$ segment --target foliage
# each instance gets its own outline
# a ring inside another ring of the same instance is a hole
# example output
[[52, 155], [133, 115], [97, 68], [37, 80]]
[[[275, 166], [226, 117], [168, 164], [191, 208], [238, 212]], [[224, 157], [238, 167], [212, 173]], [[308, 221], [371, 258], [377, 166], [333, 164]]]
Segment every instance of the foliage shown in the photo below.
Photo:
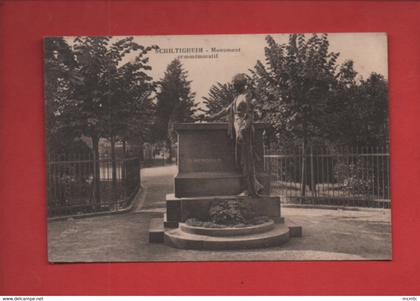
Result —
[[362, 144], [378, 144], [389, 143], [389, 134], [388, 127], [389, 123], [388, 112], [388, 84], [382, 74], [372, 73], [366, 80], [362, 80], [359, 86], [360, 104], [358, 111], [360, 115], [361, 125], [362, 132], [357, 136], [361, 138], [357, 143]]
[[[257, 100], [257, 107], [260, 112], [262, 121], [272, 126], [268, 132], [272, 139], [284, 152], [292, 149], [305, 141], [307, 145], [348, 145], [381, 144], [388, 141], [388, 117], [387, 82], [382, 75], [373, 73], [365, 80], [360, 78], [355, 70], [353, 61], [347, 59], [341, 66], [337, 62], [340, 53], [329, 52], [329, 43], [327, 34], [314, 34], [310, 36], [301, 34], [291, 34], [287, 43], [282, 44], [277, 42], [270, 36], [266, 36], [265, 61], [257, 61], [255, 67], [251, 69], [248, 84], [248, 90]], [[227, 105], [234, 97], [231, 83], [217, 83], [210, 88], [209, 95], [203, 99], [207, 107], [206, 113], [211, 115]]]
[[[83, 135], [87, 136], [106, 137], [117, 136], [125, 140], [137, 135], [144, 135], [150, 122], [149, 116], [153, 111], [153, 105], [151, 97], [155, 87], [151, 77], [146, 74], [151, 68], [148, 64], [147, 53], [157, 46], [146, 47], [136, 44], [131, 37], [114, 41], [111, 37], [76, 37], [71, 46], [62, 38], [49, 38], [45, 40], [46, 101], [48, 138], [58, 137], [58, 141], [63, 140], [63, 133], [72, 138]], [[132, 62], [123, 62], [123, 57], [132, 52], [136, 52], [136, 56]]]
[[196, 218], [190, 218], [185, 221], [186, 224], [191, 226], [209, 228], [224, 228], [228, 227], [241, 228], [248, 227], [254, 225], [258, 225], [266, 223], [272, 221], [266, 216], [257, 216], [252, 218], [245, 221], [245, 222], [246, 223], [242, 222], [231, 224], [222, 224], [211, 221], [202, 221]]
[[72, 70], [77, 64], [73, 55], [72, 49], [64, 39], [59, 37], [45, 39], [44, 44], [44, 59], [45, 81], [45, 97], [46, 119], [46, 134], [47, 144], [50, 150], [56, 152], [62, 152], [62, 150], [72, 145], [74, 138], [80, 135], [77, 129], [67, 126], [61, 115], [64, 105], [71, 96], [72, 89], [71, 84], [76, 78]]
[[245, 223], [255, 217], [255, 209], [252, 203], [248, 201], [244, 200], [220, 200], [212, 202], [210, 207], [209, 216], [211, 221], [218, 224], [229, 225], [237, 224], [241, 223]]
[[196, 227], [213, 228], [225, 228], [226, 226], [226, 225], [215, 223], [211, 221], [202, 221], [196, 218], [190, 218], [185, 221], [185, 223], [188, 225]]
[[[68, 42], [62, 38], [47, 38], [45, 42], [45, 53], [47, 117], [47, 135], [48, 143], [66, 141], [66, 146], [61, 145], [61, 149], [67, 149], [69, 145], [73, 144], [76, 137], [87, 136], [92, 139], [93, 157], [94, 197], [96, 204], [100, 206], [99, 145], [99, 138], [106, 138], [111, 141], [112, 175], [113, 192], [116, 198], [116, 173], [115, 142], [118, 138], [124, 141], [144, 135], [147, 121], [153, 107], [151, 96], [154, 90], [154, 84], [151, 77], [146, 74], [151, 68], [148, 64], [147, 53], [157, 46], [145, 47], [134, 42], [132, 37], [120, 39], [105, 36], [103, 37], [76, 37], [70, 46]], [[124, 62], [124, 57], [130, 53], [135, 53], [135, 59], [130, 62]], [[55, 151], [60, 148], [55, 146], [50, 151]]]
[[367, 174], [371, 174], [371, 171], [365, 169], [363, 162], [360, 157], [359, 159], [352, 163], [341, 161], [336, 164], [333, 169], [334, 178], [336, 179], [338, 183], [343, 183], [344, 189], [356, 195], [361, 194], [367, 194], [372, 186], [373, 182], [369, 176], [363, 176]]
[[[236, 92], [234, 88], [232, 83], [228, 83], [224, 84], [218, 82], [210, 88], [208, 97], [203, 97], [203, 102], [206, 106], [205, 114], [212, 115], [217, 113], [229, 105], [234, 99], [236, 95]], [[224, 120], [226, 119], [226, 116], [223, 116]]]
[[263, 120], [272, 125], [278, 136], [288, 138], [294, 141], [303, 141], [312, 137], [320, 137], [322, 133], [322, 124], [319, 116], [323, 115], [326, 102], [333, 96], [332, 90], [335, 85], [335, 79], [336, 61], [339, 53], [328, 52], [329, 42], [326, 34], [319, 35], [315, 34], [308, 39], [302, 34], [294, 34], [289, 37], [288, 44], [279, 44], [270, 36], [265, 37], [268, 45], [265, 49], [265, 64], [258, 61], [252, 73], [256, 94], [262, 104]]
[[367, 80], [356, 81], [356, 71], [353, 70], [353, 61], [346, 61], [341, 67], [338, 76], [338, 80], [336, 88], [334, 92], [334, 97], [329, 99], [327, 106], [327, 110], [324, 115], [324, 124], [323, 131], [325, 139], [336, 144], [345, 145], [371, 145], [388, 143], [388, 99], [387, 82], [383, 76], [375, 73], [372, 73]]
[[[130, 127], [136, 119], [144, 120], [148, 111], [152, 107], [150, 96], [154, 88], [151, 77], [145, 73], [152, 68], [148, 64], [147, 53], [154, 48], [141, 46], [134, 42], [132, 37], [121, 39], [113, 42], [111, 37], [77, 37], [74, 42], [74, 50], [78, 63], [78, 74], [84, 80], [76, 83], [72, 105], [79, 114], [79, 124], [83, 129], [84, 134], [88, 136], [96, 135], [101, 137], [126, 136], [130, 134]], [[133, 62], [122, 63], [123, 58], [130, 52], [136, 52], [137, 55]]]

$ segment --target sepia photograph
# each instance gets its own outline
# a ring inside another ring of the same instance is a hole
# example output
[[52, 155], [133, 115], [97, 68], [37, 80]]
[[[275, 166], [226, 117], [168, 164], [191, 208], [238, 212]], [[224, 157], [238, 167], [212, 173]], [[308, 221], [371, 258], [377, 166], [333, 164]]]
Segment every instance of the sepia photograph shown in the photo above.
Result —
[[48, 231], [48, 261], [54, 263], [89, 262], [266, 261], [392, 260], [390, 158], [388, 91], [387, 33], [300, 33], [270, 34], [133, 36], [60, 36], [44, 38], [44, 74]]

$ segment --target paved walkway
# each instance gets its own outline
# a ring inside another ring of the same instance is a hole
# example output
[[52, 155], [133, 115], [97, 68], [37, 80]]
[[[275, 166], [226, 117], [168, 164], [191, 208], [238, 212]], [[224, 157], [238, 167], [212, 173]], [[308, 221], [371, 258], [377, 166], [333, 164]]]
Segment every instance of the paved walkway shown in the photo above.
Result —
[[149, 168], [142, 169], [142, 185], [144, 189], [144, 200], [140, 201], [135, 211], [136, 213], [142, 212], [163, 213], [165, 209], [166, 205], [165, 198], [167, 193], [172, 193], [173, 189], [174, 177], [177, 171], [177, 165], [166, 166]]
[[49, 257], [50, 262], [84, 262], [113, 261], [197, 261], [248, 260], [338, 260], [391, 259], [391, 234], [390, 211], [383, 209], [363, 209], [359, 211], [291, 208], [283, 208], [282, 214], [286, 217], [286, 221], [290, 221], [303, 226], [304, 234], [302, 238], [294, 238], [282, 246], [265, 249], [236, 251], [200, 251], [180, 250], [168, 247], [161, 244], [148, 244], [148, 226], [151, 218], [163, 212], [165, 204], [165, 194], [173, 191], [173, 177], [177, 171], [175, 166], [148, 168], [142, 170], [142, 184], [145, 188], [143, 192], [138, 195], [137, 206], [131, 213], [76, 219], [72, 219], [50, 222], [48, 227]]

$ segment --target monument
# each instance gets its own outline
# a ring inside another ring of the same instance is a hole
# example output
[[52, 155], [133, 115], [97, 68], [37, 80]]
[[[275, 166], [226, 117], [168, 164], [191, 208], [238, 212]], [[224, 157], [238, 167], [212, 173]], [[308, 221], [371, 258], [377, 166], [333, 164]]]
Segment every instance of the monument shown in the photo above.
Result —
[[[185, 123], [174, 125], [178, 135], [178, 173], [175, 178], [175, 193], [166, 195], [166, 213], [162, 218], [152, 218], [149, 233], [149, 242], [162, 242], [173, 247], [189, 249], [226, 249], [255, 248], [273, 246], [286, 242], [291, 236], [301, 236], [301, 228], [295, 226], [291, 227], [287, 226], [281, 214], [280, 197], [269, 196], [269, 176], [263, 172], [264, 162], [257, 161], [256, 168], [258, 180], [264, 185], [264, 193], [256, 197], [241, 194], [243, 176], [240, 169], [235, 165], [234, 154], [235, 147], [227, 133], [228, 123]], [[230, 202], [248, 203], [256, 217], [267, 217], [259, 223], [250, 225], [237, 225], [222, 227], [206, 227], [188, 224], [188, 220], [209, 221], [211, 208], [221, 202]], [[256, 123], [256, 149], [263, 159], [262, 132], [264, 128], [264, 124]]]
[[270, 178], [264, 171], [263, 133], [265, 124], [254, 122], [254, 101], [246, 89], [246, 77], [239, 73], [233, 81], [237, 95], [230, 105], [208, 119], [215, 119], [226, 114], [228, 123], [188, 123], [174, 124], [178, 137], [178, 173], [175, 178], [175, 193], [166, 196], [166, 215], [159, 219], [152, 219], [149, 232], [149, 242], [163, 242], [170, 246], [187, 249], [208, 249], [212, 250], [225, 249], [255, 248], [273, 246], [283, 243], [293, 236], [301, 236], [302, 228], [287, 226], [281, 214], [280, 197], [270, 196]]

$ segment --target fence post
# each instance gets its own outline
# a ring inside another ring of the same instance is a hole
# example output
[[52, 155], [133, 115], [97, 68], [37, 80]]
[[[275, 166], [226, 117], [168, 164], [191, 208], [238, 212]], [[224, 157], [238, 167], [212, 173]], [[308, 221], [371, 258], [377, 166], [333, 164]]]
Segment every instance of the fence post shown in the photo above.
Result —
[[92, 136], [93, 152], [93, 193], [95, 205], [94, 205], [97, 210], [100, 206], [101, 204], [100, 191], [100, 181], [99, 150], [99, 137], [95, 136]]
[[124, 139], [122, 142], [122, 163], [123, 161], [121, 172], [121, 177], [122, 183], [125, 183], [126, 177], [126, 168], [125, 164], [126, 154], [126, 142]]
[[264, 171], [267, 172], [268, 176], [268, 184], [267, 182], [268, 187], [269, 188], [265, 187], [266, 190], [265, 193], [270, 194], [271, 194], [272, 181], [271, 166], [271, 158], [268, 158], [265, 156], [270, 154], [270, 150], [268, 149], [267, 151], [267, 147], [264, 143], [263, 145], [263, 161]]
[[115, 144], [115, 137], [113, 136], [111, 136], [111, 170], [112, 190], [112, 200], [114, 204], [115, 210], [119, 209], [118, 208], [118, 204], [116, 183], [117, 179], [116, 180], [117, 175], [116, 170], [116, 163]]
[[313, 149], [311, 145], [310, 150], [310, 161], [311, 167], [310, 165], [311, 171], [311, 188], [312, 196], [316, 196], [316, 189], [314, 175], [314, 170], [313, 153]]

